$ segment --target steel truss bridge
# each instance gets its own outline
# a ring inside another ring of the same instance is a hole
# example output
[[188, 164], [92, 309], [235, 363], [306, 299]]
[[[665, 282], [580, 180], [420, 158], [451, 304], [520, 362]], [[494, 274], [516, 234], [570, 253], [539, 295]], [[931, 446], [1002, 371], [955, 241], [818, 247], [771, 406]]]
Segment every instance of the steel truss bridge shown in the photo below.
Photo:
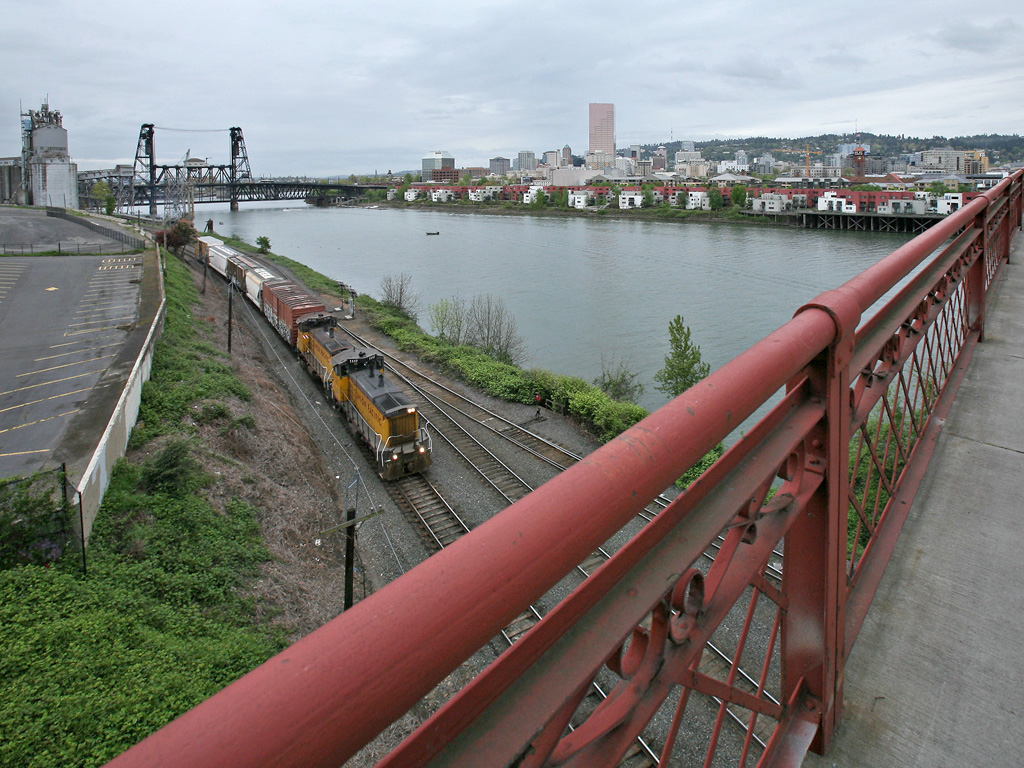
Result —
[[[983, 340], [987, 294], [1006, 264], [1022, 222], [1022, 170], [857, 276], [799, 308], [792, 320], [610, 443], [114, 760], [114, 766], [339, 766], [397, 720], [638, 514], [650, 502], [763, 405], [776, 401], [765, 416], [623, 548], [381, 761], [387, 768], [422, 766], [612, 767], [634, 758], [639, 735], [653, 752], [645, 765], [666, 764], [685, 753], [687, 764], [799, 766], [808, 751], [827, 751], [840, 722], [848, 658], [892, 553], [973, 350]], [[714, 635], [731, 660], [717, 667], [703, 663]], [[595, 706], [588, 693], [599, 679], [608, 696]], [[731, 743], [727, 711], [746, 727]], [[719, 549], [710, 567], [701, 558], [717, 541]], [[768, 568], [783, 553], [781, 580]]]
[[234, 211], [239, 203], [270, 200], [304, 200], [316, 204], [359, 197], [372, 189], [386, 189], [386, 185], [361, 185], [315, 181], [279, 181], [257, 180], [253, 178], [241, 127], [227, 129], [230, 137], [230, 163], [214, 165], [186, 160], [182, 163], [171, 165], [157, 163], [155, 149], [155, 125], [143, 124], [140, 130], [134, 164], [104, 171], [80, 173], [79, 188], [81, 199], [87, 199], [94, 185], [101, 180], [107, 182], [115, 199], [118, 213], [128, 213], [137, 208], [148, 208], [150, 215], [156, 216], [159, 205], [165, 206], [169, 218], [178, 218], [198, 203], [229, 202]]

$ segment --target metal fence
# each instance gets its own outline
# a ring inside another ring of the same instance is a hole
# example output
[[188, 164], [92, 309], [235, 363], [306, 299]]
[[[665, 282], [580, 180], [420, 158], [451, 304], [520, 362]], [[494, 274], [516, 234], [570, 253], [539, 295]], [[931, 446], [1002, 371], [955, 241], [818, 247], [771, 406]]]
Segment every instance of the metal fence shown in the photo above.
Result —
[[77, 507], [70, 502], [72, 490], [68, 484], [66, 466], [41, 471], [29, 477], [0, 480], [0, 570], [24, 564], [48, 564], [56, 560], [69, 550], [81, 551], [81, 538]]
[[104, 244], [84, 244], [74, 241], [56, 241], [51, 242], [20, 244], [11, 245], [11, 244], [0, 245], [0, 254], [9, 256], [14, 255], [48, 254], [69, 255], [95, 255], [121, 253], [133, 253], [139, 251], [143, 246], [136, 247], [124, 242]]
[[[576, 567], [757, 409], [784, 390], [781, 402], [643, 530], [382, 761], [383, 766], [614, 766], [634, 752], [649, 765], [683, 754], [693, 763], [799, 766], [808, 749], [825, 750], [840, 719], [845, 663], [896, 542], [973, 349], [983, 339], [986, 295], [1021, 225], [1023, 170], [856, 277], [799, 309], [794, 319], [598, 451], [116, 759], [115, 766], [340, 765], [396, 720]], [[744, 726], [733, 738], [726, 733], [730, 721]], [[718, 550], [710, 567], [701, 558], [713, 547]], [[891, 291], [881, 310], [870, 309]]]

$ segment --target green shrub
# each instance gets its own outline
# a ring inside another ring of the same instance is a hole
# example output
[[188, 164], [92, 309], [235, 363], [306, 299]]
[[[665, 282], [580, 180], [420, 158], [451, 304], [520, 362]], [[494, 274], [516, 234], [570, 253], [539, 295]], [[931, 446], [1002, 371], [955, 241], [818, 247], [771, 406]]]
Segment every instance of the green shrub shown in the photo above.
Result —
[[234, 375], [225, 352], [216, 349], [202, 334], [193, 321], [192, 309], [198, 302], [198, 294], [187, 268], [178, 259], [168, 259], [165, 286], [167, 298], [167, 314], [163, 333], [156, 344], [150, 380], [144, 384], [138, 423], [132, 433], [131, 444], [134, 448], [143, 445], [156, 436], [170, 431], [188, 434], [195, 429], [189, 425], [193, 403], [205, 400], [216, 401], [233, 396], [246, 401], [251, 395], [247, 387]]
[[[88, 578], [81, 576], [79, 558], [66, 556], [46, 565], [16, 565], [0, 573], [0, 677], [5, 683], [0, 702], [0, 765], [37, 767], [57, 765], [99, 766], [269, 658], [286, 644], [282, 630], [257, 623], [253, 599], [246, 596], [261, 564], [270, 558], [254, 511], [237, 498], [218, 511], [200, 493], [209, 479], [192, 443], [184, 437], [188, 414], [204, 414], [213, 421], [232, 416], [218, 397], [248, 397], [248, 392], [193, 324], [191, 310], [196, 298], [190, 275], [176, 259], [168, 259], [165, 337], [157, 344], [152, 381], [144, 387], [140, 415], [145, 421], [133, 435], [133, 445], [166, 435], [170, 438], [142, 464], [123, 460], [116, 465], [92, 531], [88, 553]], [[36, 503], [52, 508], [51, 494]]]

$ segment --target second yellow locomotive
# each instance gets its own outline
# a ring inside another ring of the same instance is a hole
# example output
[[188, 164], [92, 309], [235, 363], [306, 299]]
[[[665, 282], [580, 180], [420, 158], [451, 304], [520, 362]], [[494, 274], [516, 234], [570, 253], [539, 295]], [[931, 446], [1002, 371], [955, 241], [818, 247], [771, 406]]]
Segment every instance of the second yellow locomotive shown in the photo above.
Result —
[[299, 320], [296, 348], [311, 374], [320, 381], [326, 396], [335, 407], [341, 408], [352, 426], [373, 450], [378, 473], [385, 480], [397, 479], [403, 475], [425, 471], [431, 464], [430, 434], [421, 424], [418, 410], [408, 399], [383, 373], [383, 358], [377, 350], [365, 347], [356, 347], [338, 338], [336, 319], [331, 315], [319, 313], [313, 317], [307, 316]]

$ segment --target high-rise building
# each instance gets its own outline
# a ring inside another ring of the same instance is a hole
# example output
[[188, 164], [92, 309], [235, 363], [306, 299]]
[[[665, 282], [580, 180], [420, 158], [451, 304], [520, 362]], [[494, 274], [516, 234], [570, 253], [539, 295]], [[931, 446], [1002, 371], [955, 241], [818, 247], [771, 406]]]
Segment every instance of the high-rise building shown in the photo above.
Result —
[[447, 176], [451, 174], [438, 174], [436, 179], [434, 172], [436, 170], [449, 169], [454, 172], [455, 166], [455, 161], [453, 156], [447, 152], [438, 150], [430, 153], [422, 159], [422, 179], [424, 182], [434, 180], [442, 180], [441, 176]]
[[589, 103], [589, 155], [598, 152], [603, 152], [610, 156], [615, 156], [615, 135], [614, 104], [608, 103]]
[[509, 172], [511, 165], [509, 158], [499, 157], [489, 159], [489, 172], [494, 175], [504, 176]]
[[526, 150], [518, 152], [518, 160], [519, 170], [524, 171], [535, 171], [537, 168], [537, 162], [535, 153], [532, 151], [524, 151]]

